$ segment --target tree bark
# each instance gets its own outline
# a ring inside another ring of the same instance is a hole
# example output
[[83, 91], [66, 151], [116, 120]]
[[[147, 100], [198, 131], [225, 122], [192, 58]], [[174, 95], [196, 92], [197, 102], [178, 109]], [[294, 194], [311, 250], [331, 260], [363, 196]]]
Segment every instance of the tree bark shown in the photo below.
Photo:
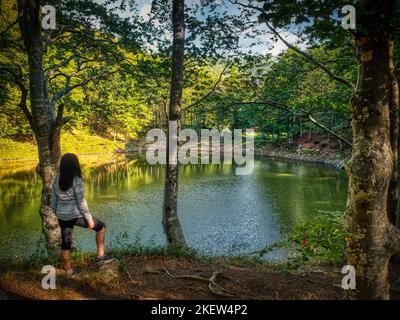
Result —
[[[393, 60], [393, 56], [394, 48], [391, 48], [390, 52], [391, 54], [389, 65], [390, 70], [389, 83], [389, 99], [390, 121], [390, 136], [392, 151], [393, 170], [391, 180], [389, 187], [388, 198], [388, 216], [391, 223], [396, 225], [396, 218], [398, 214], [399, 199], [398, 188], [399, 181], [398, 164], [398, 159], [399, 119], [399, 87], [397, 79], [395, 73], [395, 69]], [[390, 45], [394, 47], [394, 42], [391, 42]]]
[[389, 92], [388, 83], [390, 76], [390, 51], [389, 30], [390, 16], [394, 6], [394, 1], [377, 0], [366, 0], [364, 5], [369, 9], [357, 23], [357, 28], [363, 32], [355, 34], [355, 41], [359, 66], [359, 74], [356, 91], [352, 99], [353, 127], [353, 146], [351, 159], [346, 167], [349, 178], [349, 188], [346, 221], [346, 230], [352, 234], [347, 239], [347, 260], [349, 265], [353, 265], [356, 270], [356, 290], [347, 290], [349, 298], [364, 299], [389, 299], [388, 267], [389, 259], [393, 252], [389, 248], [389, 236], [392, 226], [389, 221], [387, 213], [387, 199], [389, 186], [392, 175], [393, 161], [390, 137], [389, 116]]
[[181, 104], [183, 85], [184, 40], [185, 27], [184, 26], [184, 0], [173, 0], [172, 19], [173, 24], [172, 65], [172, 71], [170, 93], [170, 100], [168, 117], [169, 121], [176, 127], [176, 135], [172, 133], [168, 125], [168, 134], [166, 155], [167, 159], [165, 182], [163, 208], [163, 217], [162, 222], [167, 241], [167, 243], [179, 247], [186, 247], [186, 243], [178, 216], [177, 204], [178, 188], [178, 162], [171, 159], [177, 155], [177, 148], [171, 148], [171, 138], [177, 139], [181, 125]]
[[19, 24], [21, 33], [28, 56], [29, 72], [29, 88], [32, 117], [32, 128], [37, 142], [39, 161], [37, 169], [42, 181], [42, 192], [41, 199], [40, 214], [42, 221], [42, 230], [45, 236], [48, 254], [53, 255], [59, 253], [61, 240], [60, 231], [57, 219], [51, 208], [51, 183], [54, 176], [56, 174], [58, 162], [60, 157], [60, 137], [59, 132], [49, 101], [47, 93], [46, 80], [43, 68], [43, 54], [44, 50], [41, 32], [40, 9], [40, 0], [19, 0], [18, 3], [19, 17], [20, 15]]

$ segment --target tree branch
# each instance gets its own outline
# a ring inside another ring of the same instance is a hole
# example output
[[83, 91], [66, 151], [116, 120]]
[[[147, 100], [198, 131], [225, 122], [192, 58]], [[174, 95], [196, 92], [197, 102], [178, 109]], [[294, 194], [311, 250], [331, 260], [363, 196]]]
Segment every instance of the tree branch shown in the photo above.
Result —
[[184, 112], [193, 107], [199, 104], [205, 100], [211, 95], [214, 93], [218, 85], [221, 81], [224, 74], [227, 68], [231, 66], [233, 64], [230, 62], [228, 62], [223, 69], [220, 74], [218, 79], [215, 83], [211, 90], [201, 98], [190, 105], [188, 107], [181, 109], [181, 112]]
[[353, 89], [354, 89], [354, 85], [350, 82], [343, 78], [336, 75], [331, 71], [323, 64], [317, 60], [309, 54], [301, 50], [284, 39], [277, 30], [272, 27], [267, 21], [265, 21], [266, 25], [286, 46], [302, 56], [311, 63], [317, 66], [322, 70], [330, 77], [335, 80]]
[[[311, 63], [317, 66], [333, 79], [353, 89], [355, 88], [354, 84], [353, 84], [345, 79], [336, 75], [331, 71], [323, 64], [317, 60], [309, 54], [301, 50], [284, 39], [276, 29], [270, 24], [266, 21], [264, 21], [268, 28], [283, 42], [286, 46], [302, 56]], [[238, 1], [229, 0], [231, 3], [255, 10], [261, 13], [265, 13], [262, 8], [242, 3]]]
[[28, 90], [27, 86], [25, 84], [22, 79], [22, 74], [20, 69], [19, 76], [16, 72], [9, 68], [2, 66], [0, 70], [4, 71], [11, 75], [14, 81], [14, 82], [19, 88], [21, 92], [21, 96], [20, 101], [18, 105], [24, 114], [33, 132], [34, 131], [35, 133], [35, 128], [32, 115], [27, 106]]
[[293, 111], [290, 107], [282, 103], [281, 103], [274, 101], [269, 100], [267, 101], [244, 102], [239, 102], [231, 104], [232, 105], [259, 105], [272, 106], [279, 109], [289, 112], [296, 116], [307, 118], [310, 122], [319, 127], [325, 131], [328, 132], [349, 146], [352, 147], [352, 143], [338, 134], [333, 131], [324, 125], [315, 120], [310, 113], [300, 108], [301, 113], [297, 113]]
[[76, 84], [71, 86], [70, 82], [72, 75], [64, 75], [67, 79], [63, 90], [60, 90], [58, 93], [54, 94], [53, 98], [51, 102], [53, 105], [64, 96], [76, 88], [84, 86], [90, 82], [96, 79], [108, 76], [116, 73], [117, 71], [116, 69], [115, 71], [102, 73], [94, 75]]
[[17, 19], [12, 23], [4, 30], [0, 32], [0, 36], [2, 36], [8, 32], [11, 28], [19, 22], [19, 17], [17, 17]]
[[50, 70], [54, 73], [55, 72], [59, 70], [61, 68], [66, 66], [74, 59], [78, 57], [89, 49], [89, 47], [86, 47], [80, 51], [72, 54], [67, 58], [58, 64], [52, 67], [47, 68], [45, 71], [46, 72]]
[[58, 106], [57, 113], [55, 123], [56, 126], [62, 126], [64, 123], [63, 119], [64, 103], [62, 103]]

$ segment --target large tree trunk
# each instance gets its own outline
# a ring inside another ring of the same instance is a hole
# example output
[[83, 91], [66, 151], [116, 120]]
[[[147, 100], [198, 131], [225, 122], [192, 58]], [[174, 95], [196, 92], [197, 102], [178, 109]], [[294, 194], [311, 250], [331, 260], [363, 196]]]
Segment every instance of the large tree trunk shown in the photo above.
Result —
[[19, 0], [18, 5], [20, 18], [19, 23], [20, 29], [28, 56], [29, 70], [29, 81], [30, 97], [32, 117], [32, 129], [34, 132], [38, 148], [39, 164], [37, 168], [42, 180], [42, 191], [40, 213], [42, 221], [42, 229], [46, 239], [47, 250], [49, 255], [56, 254], [60, 249], [60, 231], [57, 219], [51, 208], [51, 182], [57, 170], [57, 167], [60, 156], [60, 138], [59, 131], [60, 127], [56, 126], [55, 119], [48, 100], [46, 82], [43, 69], [43, 40], [41, 35], [40, 4], [40, 0]]
[[[170, 94], [170, 101], [168, 117], [170, 123], [176, 128], [175, 132], [171, 132], [170, 124], [168, 131], [167, 148], [166, 156], [167, 158], [164, 194], [163, 213], [163, 218], [162, 222], [165, 234], [167, 239], [167, 243], [179, 247], [186, 247], [186, 243], [178, 216], [177, 207], [178, 185], [178, 175], [177, 148], [171, 148], [171, 138], [176, 140], [181, 126], [181, 105], [183, 82], [184, 39], [184, 0], [173, 0], [172, 19], [173, 23], [172, 72]], [[177, 140], [175, 144], [177, 147]], [[173, 161], [174, 157], [176, 161]]]
[[389, 248], [392, 244], [388, 237], [393, 231], [393, 227], [388, 218], [387, 211], [387, 204], [388, 190], [392, 174], [393, 162], [390, 135], [388, 82], [390, 77], [390, 59], [391, 61], [389, 34], [390, 15], [393, 11], [394, 1], [377, 0], [367, 0], [364, 5], [368, 9], [358, 22], [357, 29], [363, 31], [355, 36], [359, 66], [359, 76], [356, 91], [352, 101], [353, 125], [353, 143], [352, 156], [347, 166], [349, 178], [349, 190], [347, 208], [346, 229], [353, 234], [347, 239], [347, 256], [348, 264], [355, 266], [357, 283], [355, 290], [348, 290], [349, 298], [366, 299], [389, 299], [388, 266], [389, 259], [393, 252]]
[[[391, 181], [389, 186], [388, 201], [388, 213], [389, 219], [392, 224], [396, 224], [396, 218], [398, 214], [399, 199], [398, 186], [399, 181], [398, 164], [398, 159], [399, 147], [398, 143], [399, 135], [399, 87], [397, 79], [395, 73], [395, 69], [394, 65], [393, 58], [394, 47], [390, 51], [391, 55], [389, 69], [390, 67], [389, 86], [389, 99], [390, 121], [390, 133], [392, 151], [393, 161], [393, 171]], [[393, 47], [395, 42], [390, 42]]]

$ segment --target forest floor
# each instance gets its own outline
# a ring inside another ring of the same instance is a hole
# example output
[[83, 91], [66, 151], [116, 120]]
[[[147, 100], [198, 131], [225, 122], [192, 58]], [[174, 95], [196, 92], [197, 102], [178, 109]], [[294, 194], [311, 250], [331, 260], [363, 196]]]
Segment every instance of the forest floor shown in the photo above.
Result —
[[[267, 300], [340, 300], [344, 298], [344, 291], [340, 286], [343, 275], [339, 266], [315, 265], [302, 268], [296, 271], [288, 271], [279, 264], [236, 262], [224, 259], [206, 260], [195, 258], [152, 255], [143, 256], [125, 256], [118, 261], [99, 267], [95, 266], [93, 258], [77, 264], [79, 273], [77, 277], [72, 279], [67, 277], [62, 269], [56, 268], [56, 289], [50, 290], [43, 289], [41, 285], [44, 276], [41, 272], [41, 267], [37, 266], [22, 270], [7, 271], [0, 275], [0, 299], [69, 300], [176, 300], [222, 300], [226, 299]], [[400, 266], [391, 264], [390, 268], [391, 298], [396, 300], [400, 299], [400, 288], [399, 284]]]
[[[22, 271], [9, 271], [0, 276], [0, 299], [29, 299], [48, 300], [59, 299], [66, 300], [107, 299], [132, 299], [147, 300], [170, 299], [204, 299], [208, 300], [231, 299], [283, 300], [288, 299], [342, 299], [343, 291], [340, 287], [342, 275], [339, 269], [333, 267], [316, 269], [307, 271], [285, 272], [279, 267], [265, 263], [245, 264], [226, 261], [207, 261], [190, 258], [159, 256], [144, 256], [138, 257], [128, 256], [118, 262], [114, 262], [99, 268], [95, 266], [93, 262], [87, 262], [80, 266], [80, 274], [75, 278], [71, 279], [66, 277], [65, 273], [60, 269], [56, 269], [56, 290], [46, 290], [41, 287], [42, 278], [46, 275], [41, 273], [41, 267], [33, 267]], [[213, 274], [216, 279], [213, 283]]]

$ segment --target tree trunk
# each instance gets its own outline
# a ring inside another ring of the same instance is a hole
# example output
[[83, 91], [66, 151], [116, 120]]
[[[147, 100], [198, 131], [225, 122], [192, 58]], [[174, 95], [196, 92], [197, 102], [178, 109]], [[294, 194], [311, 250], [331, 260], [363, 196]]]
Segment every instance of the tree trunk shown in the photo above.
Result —
[[40, 213], [42, 221], [42, 230], [46, 239], [47, 250], [49, 255], [57, 254], [60, 249], [61, 237], [57, 219], [51, 208], [51, 183], [54, 176], [56, 174], [58, 162], [60, 157], [60, 130], [61, 126], [56, 126], [55, 119], [48, 100], [46, 81], [43, 69], [43, 42], [41, 34], [40, 7], [40, 0], [18, 0], [18, 6], [20, 18], [19, 23], [21, 33], [28, 56], [29, 72], [29, 81], [30, 97], [32, 117], [32, 129], [34, 132], [38, 148], [39, 163], [37, 170], [42, 180], [42, 189]]
[[[397, 198], [396, 218], [396, 222], [395, 224], [397, 228], [400, 228], [400, 189], [399, 191], [400, 185], [399, 167], [400, 151], [400, 96], [399, 81], [400, 77], [399, 72], [399, 68], [398, 63], [399, 65], [400, 61], [391, 61], [394, 65], [394, 75], [397, 81], [397, 87], [391, 87], [393, 91], [392, 91], [391, 95], [392, 93], [391, 99], [395, 99], [395, 102], [397, 98], [398, 122], [399, 120], [398, 126], [399, 124], [399, 131], [397, 135], [397, 175], [398, 173], [397, 182], [397, 192], [398, 200]], [[397, 97], [396, 99], [396, 94], [394, 89], [392, 88], [397, 88]], [[395, 48], [393, 48], [393, 52], [395, 52]], [[392, 44], [396, 43], [398, 42], [392, 42], [394, 43]], [[400, 261], [400, 256], [399, 259]]]
[[[166, 155], [167, 159], [166, 170], [164, 194], [163, 211], [163, 218], [162, 222], [165, 234], [167, 239], [167, 243], [179, 247], [186, 247], [186, 243], [178, 216], [177, 207], [178, 185], [178, 175], [177, 148], [171, 148], [171, 138], [176, 139], [179, 134], [181, 123], [181, 104], [183, 85], [184, 38], [184, 0], [173, 0], [172, 19], [173, 24], [172, 65], [172, 71], [170, 93], [170, 100], [168, 117], [170, 124], [176, 127], [175, 132], [171, 132], [171, 125], [168, 126], [168, 134]], [[175, 144], [177, 147], [177, 139]]]
[[353, 143], [352, 156], [347, 166], [347, 170], [349, 177], [349, 189], [346, 220], [346, 230], [352, 234], [347, 239], [347, 260], [349, 265], [354, 265], [356, 272], [356, 289], [347, 291], [349, 298], [364, 299], [389, 299], [388, 266], [389, 259], [392, 253], [388, 248], [388, 236], [392, 230], [387, 214], [387, 202], [388, 190], [392, 174], [393, 163], [390, 139], [388, 82], [390, 74], [389, 16], [393, 9], [394, 2], [369, 0], [364, 5], [370, 9], [361, 18], [357, 25], [358, 29], [363, 30], [363, 34], [356, 34], [355, 39], [359, 64], [359, 75], [356, 91], [352, 99], [353, 127]]
[[[392, 224], [396, 224], [396, 219], [398, 212], [399, 201], [398, 186], [399, 181], [398, 170], [398, 150], [399, 128], [399, 88], [397, 79], [395, 74], [395, 70], [393, 60], [393, 55], [390, 58], [389, 66], [390, 70], [389, 85], [389, 99], [390, 121], [390, 139], [391, 143], [392, 153], [393, 170], [391, 180], [389, 187], [388, 198], [388, 215], [389, 219]], [[390, 53], [393, 54], [395, 48], [391, 48]], [[390, 46], [394, 46], [394, 42], [391, 42]]]
[[[58, 170], [57, 167], [59, 160], [51, 155], [50, 156], [46, 155], [48, 148], [48, 143], [43, 145], [38, 143], [38, 151], [42, 156], [38, 166], [39, 174], [42, 180], [42, 185], [41, 206], [39, 211], [42, 222], [42, 231], [45, 235], [47, 251], [50, 256], [57, 255], [59, 252], [61, 244], [61, 236], [57, 218], [56, 217], [52, 210], [51, 201], [51, 183]], [[59, 144], [59, 137], [53, 142]]]
[[299, 135], [300, 133], [300, 138], [304, 137], [303, 136], [302, 124], [302, 120], [300, 118], [299, 121], [299, 126], [300, 130]]

